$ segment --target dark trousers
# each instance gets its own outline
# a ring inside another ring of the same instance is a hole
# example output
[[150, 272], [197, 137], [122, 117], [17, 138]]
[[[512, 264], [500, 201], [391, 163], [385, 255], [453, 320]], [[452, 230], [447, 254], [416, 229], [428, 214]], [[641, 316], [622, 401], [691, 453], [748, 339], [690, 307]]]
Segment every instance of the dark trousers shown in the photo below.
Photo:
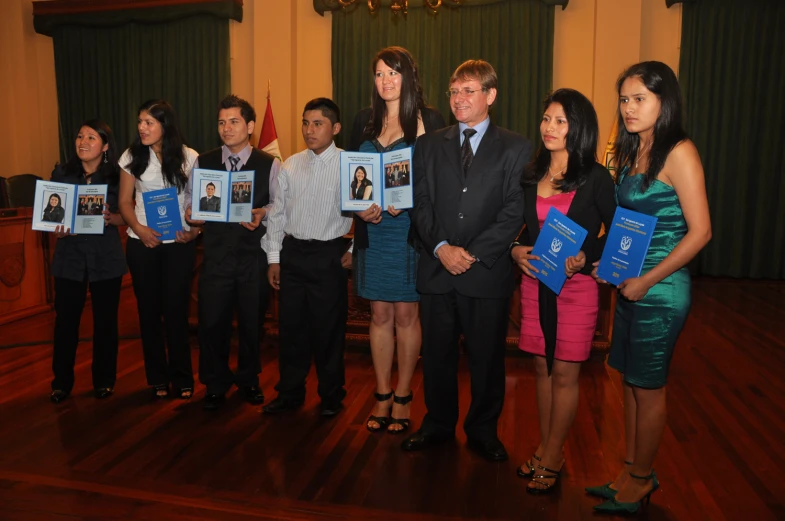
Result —
[[74, 384], [74, 366], [79, 337], [79, 326], [86, 299], [88, 287], [92, 298], [93, 330], [92, 380], [94, 389], [114, 387], [116, 379], [118, 344], [118, 312], [122, 277], [93, 282], [72, 280], [55, 277], [55, 300], [54, 304], [56, 312], [52, 368], [54, 376], [51, 386], [53, 390], [60, 390], [70, 393]]
[[175, 243], [162, 244], [154, 248], [148, 248], [138, 239], [129, 238], [126, 245], [127, 261], [132, 277], [134, 290], [137, 302], [147, 381], [148, 385], [162, 385], [171, 383], [176, 390], [193, 387], [193, 374], [189, 341], [189, 317], [190, 290], [195, 258], [195, 245], [193, 241], [187, 244]]
[[503, 407], [505, 388], [505, 341], [508, 321], [509, 299], [488, 299], [467, 297], [453, 291], [446, 294], [421, 296], [420, 311], [423, 334], [423, 346], [422, 350], [424, 394], [427, 412], [422, 424], [422, 430], [444, 435], [454, 435], [459, 413], [457, 375], [459, 354], [458, 343], [459, 335], [463, 332], [471, 378], [471, 404], [464, 423], [464, 430], [469, 438], [480, 440], [497, 438], [497, 423]]
[[344, 240], [340, 238], [330, 241], [303, 241], [290, 237], [285, 237], [280, 258], [281, 271], [279, 305], [279, 361], [280, 379], [276, 387], [280, 397], [288, 401], [303, 403], [305, 396], [305, 382], [313, 355], [318, 377], [318, 393], [324, 404], [333, 405], [341, 402], [345, 395], [344, 352], [346, 323], [348, 312], [347, 272], [341, 265], [341, 258], [346, 249]]
[[[221, 255], [206, 250], [199, 281], [199, 342], [200, 346], [199, 379], [207, 388], [207, 394], [225, 394], [234, 383], [239, 387], [259, 386], [258, 376], [261, 371], [260, 352], [259, 321], [263, 320], [269, 295], [266, 254], [261, 249], [256, 253], [246, 252]], [[233, 315], [236, 310], [239, 337], [237, 371], [233, 374], [229, 366], [229, 357]]]

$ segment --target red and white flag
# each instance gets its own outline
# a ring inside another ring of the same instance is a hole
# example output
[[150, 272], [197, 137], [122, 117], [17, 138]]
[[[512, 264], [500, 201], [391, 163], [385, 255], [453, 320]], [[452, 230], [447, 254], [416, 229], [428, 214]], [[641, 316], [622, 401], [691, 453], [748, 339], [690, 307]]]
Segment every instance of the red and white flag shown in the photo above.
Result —
[[278, 139], [273, 116], [270, 95], [270, 88], [268, 82], [267, 104], [258, 146], [258, 148], [283, 161], [279, 148]]

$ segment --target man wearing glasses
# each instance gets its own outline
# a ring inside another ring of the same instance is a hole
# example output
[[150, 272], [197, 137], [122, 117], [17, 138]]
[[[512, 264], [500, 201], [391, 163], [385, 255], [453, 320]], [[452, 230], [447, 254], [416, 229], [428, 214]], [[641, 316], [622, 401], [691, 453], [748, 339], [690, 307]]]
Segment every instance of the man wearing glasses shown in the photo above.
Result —
[[448, 98], [458, 124], [419, 137], [414, 156], [414, 206], [412, 219], [424, 247], [418, 266], [417, 289], [421, 294], [420, 310], [423, 334], [423, 367], [425, 400], [427, 412], [420, 429], [403, 442], [402, 449], [412, 451], [453, 440], [458, 417], [458, 337], [462, 333], [470, 367], [472, 400], [464, 424], [470, 448], [491, 461], [506, 461], [507, 453], [497, 434], [497, 425], [504, 401], [505, 383], [504, 357], [510, 298], [514, 288], [514, 271], [508, 248], [523, 226], [523, 201], [520, 176], [531, 155], [532, 146], [528, 139], [490, 123], [489, 110], [497, 96], [497, 74], [490, 64], [481, 60], [469, 60], [460, 65], [451, 76]]

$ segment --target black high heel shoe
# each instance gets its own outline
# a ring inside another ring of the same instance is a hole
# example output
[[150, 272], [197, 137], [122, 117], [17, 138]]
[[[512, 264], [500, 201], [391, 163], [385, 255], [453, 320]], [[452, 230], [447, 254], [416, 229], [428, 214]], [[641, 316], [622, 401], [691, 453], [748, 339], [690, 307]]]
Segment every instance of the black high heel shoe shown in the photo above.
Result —
[[647, 506], [650, 502], [651, 494], [659, 488], [659, 483], [653, 470], [648, 476], [641, 476], [635, 475], [630, 472], [630, 476], [636, 479], [652, 481], [652, 488], [641, 500], [633, 502], [619, 502], [613, 497], [601, 504], [594, 507], [596, 512], [618, 515], [625, 515], [636, 514], [643, 506]]
[[[537, 469], [544, 471], [533, 475], [530, 484], [526, 487], [526, 491], [531, 494], [537, 495], [550, 493], [558, 483], [558, 479], [560, 476], [561, 469], [555, 470], [547, 468], [541, 465], [537, 465]], [[532, 487], [531, 483], [535, 483], [542, 486], [540, 487]], [[553, 479], [552, 483], [545, 482], [543, 479]], [[548, 472], [547, 476], [544, 472]]]
[[[400, 434], [406, 431], [409, 427], [410, 423], [410, 419], [406, 418], [404, 419], [400, 419], [393, 417], [391, 412], [391, 415], [387, 431], [391, 434]], [[402, 397], [395, 395], [393, 399], [394, 403], [401, 405], [405, 405], [411, 402], [413, 398], [413, 391], [409, 391], [411, 392], [406, 396]], [[393, 425], [399, 425], [403, 427], [399, 429], [389, 429]]]
[[[371, 432], [378, 432], [387, 427], [390, 421], [389, 416], [378, 416], [370, 415], [366, 422], [366, 428]], [[381, 394], [375, 391], [374, 396], [378, 402], [384, 402], [390, 400], [394, 395], [394, 391], [390, 391], [389, 393]], [[370, 424], [370, 422], [376, 422], [379, 426], [374, 428]], [[388, 411], [388, 415], [391, 414], [392, 405], [391, 403]]]
[[[531, 478], [534, 474], [535, 469], [534, 465], [534, 461], [541, 462], [541, 458], [534, 453], [530, 460], [526, 461], [525, 463], [518, 468], [516, 473], [518, 477], [526, 479], [527, 478]], [[528, 473], [523, 470], [524, 467], [528, 468]]]

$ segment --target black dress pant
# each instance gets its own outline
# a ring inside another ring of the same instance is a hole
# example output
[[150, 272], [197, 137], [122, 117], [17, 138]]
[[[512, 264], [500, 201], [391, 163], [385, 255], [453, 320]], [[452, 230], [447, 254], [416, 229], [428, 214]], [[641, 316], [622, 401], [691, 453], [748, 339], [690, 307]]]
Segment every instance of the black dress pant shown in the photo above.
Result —
[[329, 241], [304, 241], [288, 236], [284, 239], [280, 259], [281, 274], [279, 301], [279, 361], [280, 379], [276, 389], [282, 399], [301, 404], [305, 398], [305, 382], [313, 355], [318, 379], [318, 393], [324, 403], [331, 406], [340, 403], [345, 396], [344, 352], [346, 323], [348, 311], [347, 271], [341, 266], [341, 258], [346, 249], [343, 237]]
[[471, 404], [464, 423], [464, 430], [469, 438], [480, 440], [497, 439], [497, 423], [503, 407], [505, 388], [505, 346], [509, 308], [509, 298], [476, 298], [464, 296], [453, 291], [446, 294], [431, 295], [425, 294], [421, 296], [420, 311], [423, 334], [423, 346], [422, 350], [424, 394], [427, 412], [422, 424], [422, 430], [442, 435], [453, 435], [459, 415], [457, 378], [459, 353], [458, 344], [459, 335], [463, 332], [471, 378]]
[[175, 390], [193, 387], [193, 374], [189, 341], [189, 317], [190, 290], [195, 259], [195, 242], [162, 244], [154, 248], [147, 248], [139, 239], [128, 238], [126, 249], [128, 267], [132, 276], [134, 290], [137, 302], [147, 381], [148, 385], [163, 385], [171, 383]]
[[[199, 341], [200, 345], [199, 374], [200, 381], [206, 386], [208, 394], [225, 394], [234, 383], [237, 387], [259, 386], [258, 376], [261, 371], [260, 352], [260, 332], [259, 321], [263, 319], [269, 297], [269, 285], [267, 281], [267, 263], [265, 254], [260, 248], [258, 252], [230, 252], [225, 255], [206, 251], [199, 281]], [[236, 311], [239, 337], [237, 371], [233, 374], [229, 366], [229, 357], [233, 315]]]
[[92, 298], [93, 331], [92, 381], [94, 389], [114, 387], [116, 379], [118, 344], [118, 312], [122, 277], [90, 282], [86, 279], [82, 281], [77, 281], [55, 277], [55, 300], [54, 304], [56, 312], [52, 368], [54, 376], [51, 386], [53, 390], [60, 390], [70, 393], [74, 385], [74, 366], [79, 337], [79, 328], [82, 314], [85, 304], [88, 287]]

